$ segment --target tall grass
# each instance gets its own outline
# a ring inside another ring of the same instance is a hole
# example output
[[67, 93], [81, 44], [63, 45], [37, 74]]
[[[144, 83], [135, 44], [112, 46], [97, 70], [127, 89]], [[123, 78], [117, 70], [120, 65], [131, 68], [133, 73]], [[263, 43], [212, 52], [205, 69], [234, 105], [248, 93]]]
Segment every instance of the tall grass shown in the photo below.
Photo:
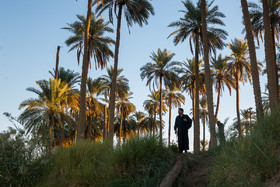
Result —
[[127, 184], [127, 186], [159, 186], [159, 184], [171, 167], [175, 159], [173, 151], [171, 149], [167, 148], [155, 138], [151, 137], [144, 137], [139, 139], [136, 138], [129, 141], [121, 147], [121, 149], [116, 152], [115, 157], [115, 171], [117, 175], [117, 179], [113, 180], [112, 186], [118, 186], [122, 185]]
[[82, 141], [71, 147], [69, 149], [61, 148], [55, 154], [52, 159], [53, 166], [49, 174], [44, 182], [40, 186], [69, 186], [73, 185], [80, 186], [86, 186], [90, 185], [97, 186], [104, 186], [108, 185], [108, 181], [113, 175], [112, 161], [114, 149], [107, 143], [92, 143], [88, 141]]
[[262, 120], [258, 121], [257, 127], [253, 130], [251, 135], [227, 142], [214, 151], [212, 151], [213, 156], [214, 166], [210, 175], [210, 186], [260, 186], [275, 173], [280, 160], [279, 161], [280, 125], [280, 109], [276, 113], [265, 116]]
[[54, 154], [52, 161], [53, 165], [48, 176], [46, 176], [44, 181], [39, 186], [102, 186], [158, 186], [161, 180], [172, 166], [175, 156], [171, 149], [165, 147], [156, 138], [145, 137], [128, 140], [120, 149], [114, 149], [109, 143], [93, 143], [86, 141], [80, 142], [74, 146], [68, 149], [59, 149], [56, 154]]

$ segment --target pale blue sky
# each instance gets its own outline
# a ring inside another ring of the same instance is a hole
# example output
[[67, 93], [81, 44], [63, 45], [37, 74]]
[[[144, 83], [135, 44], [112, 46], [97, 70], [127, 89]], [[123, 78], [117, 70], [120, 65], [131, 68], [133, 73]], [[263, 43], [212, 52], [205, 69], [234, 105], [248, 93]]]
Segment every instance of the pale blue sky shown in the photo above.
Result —
[[[1, 0], [0, 3], [0, 79], [1, 92], [0, 103], [0, 131], [7, 129], [7, 127], [13, 125], [1, 114], [4, 112], [10, 112], [13, 116], [18, 116], [22, 111], [18, 110], [19, 105], [23, 100], [36, 96], [25, 89], [28, 87], [36, 87], [35, 81], [49, 78], [49, 71], [54, 67], [56, 51], [57, 44], [62, 46], [60, 54], [60, 66], [81, 72], [81, 66], [77, 66], [76, 56], [75, 52], [68, 53], [68, 49], [64, 42], [70, 34], [67, 31], [60, 29], [68, 23], [75, 22], [77, 14], [86, 14], [87, 0], [51, 0], [47, 1], [37, 0]], [[121, 36], [121, 41], [119, 61], [119, 67], [124, 68], [124, 75], [129, 79], [131, 89], [134, 93], [132, 102], [136, 105], [137, 110], [143, 110], [143, 103], [149, 93], [149, 88], [145, 86], [147, 82], [140, 80], [140, 67], [150, 60], [149, 57], [152, 51], [156, 51], [158, 48], [170, 50], [176, 54], [174, 60], [179, 61], [183, 61], [187, 58], [193, 58], [187, 42], [174, 46], [172, 40], [166, 37], [175, 29], [166, 27], [171, 22], [179, 19], [183, 14], [177, 11], [184, 8], [180, 0], [152, 0], [155, 11], [155, 15], [149, 19], [149, 25], [141, 27], [136, 25], [131, 28], [131, 34], [129, 34], [125, 22], [123, 22]], [[239, 0], [216, 0], [214, 3], [219, 5], [219, 10], [227, 16], [224, 20], [226, 25], [225, 30], [229, 33], [228, 42], [235, 38], [241, 39], [244, 37], [241, 33], [243, 26], [241, 23], [242, 15]], [[235, 91], [230, 97], [227, 90], [221, 99], [219, 118], [222, 122], [226, 117], [230, 117], [230, 123], [236, 115], [235, 102]], [[254, 102], [252, 86], [247, 83], [240, 91], [240, 109], [254, 107]], [[92, 68], [89, 72], [89, 76], [95, 78], [106, 72]], [[186, 113], [190, 113], [191, 103], [190, 96], [185, 93], [186, 99], [186, 104], [184, 107]], [[262, 46], [257, 52], [258, 60], [263, 61], [264, 54]], [[267, 78], [262, 75], [261, 79], [262, 93]], [[193, 130], [191, 127], [189, 135], [192, 148]], [[173, 109], [172, 123], [177, 115], [177, 109]], [[225, 49], [220, 52], [224, 55], [229, 55], [229, 50]], [[168, 124], [168, 114], [163, 118]], [[111, 59], [109, 65], [113, 65], [113, 59]], [[165, 128], [165, 138], [167, 133], [167, 128]], [[175, 139], [174, 134], [172, 130], [172, 138]], [[105, 18], [107, 18], [107, 12], [105, 12]], [[115, 39], [115, 33], [111, 36]], [[216, 102], [216, 94], [213, 101]]]

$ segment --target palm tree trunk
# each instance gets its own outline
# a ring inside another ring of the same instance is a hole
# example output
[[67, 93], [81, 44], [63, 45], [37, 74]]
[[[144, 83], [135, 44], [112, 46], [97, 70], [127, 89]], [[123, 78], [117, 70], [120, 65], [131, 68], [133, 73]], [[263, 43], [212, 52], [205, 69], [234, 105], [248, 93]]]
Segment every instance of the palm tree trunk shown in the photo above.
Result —
[[[192, 92], [192, 104], [193, 118], [193, 122], [195, 125], [195, 119], [196, 121], [195, 116], [195, 90], [193, 87]], [[194, 133], [195, 135], [195, 131], [194, 129]], [[195, 127], [194, 128], [195, 130]], [[194, 144], [193, 145], [194, 147]]]
[[172, 110], [171, 112], [172, 107], [172, 103], [171, 105], [172, 99], [170, 95], [169, 102], [169, 123], [168, 138], [168, 146], [170, 146], [170, 142], [171, 130], [171, 116]]
[[122, 136], [123, 130], [123, 110], [121, 106], [121, 112], [120, 116], [121, 114], [120, 118], [120, 122], [119, 137], [119, 148], [121, 145]]
[[61, 147], [63, 146], [64, 138], [65, 137], [64, 134], [64, 126], [65, 125], [61, 124], [60, 129], [60, 140], [59, 140]]
[[123, 4], [119, 4], [119, 8], [117, 20], [117, 29], [116, 40], [114, 62], [114, 66], [112, 83], [111, 87], [110, 98], [109, 109], [110, 113], [109, 118], [110, 118], [109, 123], [109, 134], [108, 138], [112, 143], [113, 145], [114, 127], [114, 120], [115, 104], [115, 100], [116, 94], [115, 96], [116, 90], [116, 81], [118, 66], [118, 58], [119, 54], [120, 38], [121, 27], [122, 9]]
[[199, 42], [198, 36], [197, 34], [195, 45], [196, 45], [195, 52], [195, 104], [194, 119], [195, 117], [194, 126], [194, 152], [199, 152], [200, 150], [200, 137], [199, 114], [199, 84], [200, 86], [199, 79]]
[[52, 129], [54, 126], [54, 120], [53, 113], [51, 110], [51, 113], [49, 117], [49, 134], [50, 140], [47, 152], [48, 152], [49, 156], [51, 153], [53, 140]]
[[236, 70], [235, 78], [236, 80], [235, 79], [236, 83], [236, 107], [237, 115], [238, 125], [238, 129], [239, 137], [242, 137], [241, 121], [240, 117], [240, 113], [239, 98], [239, 83], [238, 70]]
[[216, 146], [217, 142], [215, 136], [215, 126], [216, 122], [214, 113], [213, 104], [213, 92], [212, 85], [213, 81], [212, 81], [210, 68], [209, 61], [209, 48], [207, 32], [206, 13], [206, 0], [201, 0], [201, 4], [202, 26], [203, 44], [204, 54], [205, 74], [206, 93], [207, 97], [207, 102], [209, 117], [209, 121], [211, 129], [210, 132], [210, 140], [209, 147], [211, 147]]
[[152, 130], [153, 132], [153, 137], [155, 134], [156, 120], [156, 108], [154, 106], [154, 121]]
[[278, 67], [276, 59], [276, 49], [275, 36], [275, 32], [273, 27], [271, 23], [272, 40], [273, 48], [274, 57], [275, 69], [276, 77], [275, 75], [276, 79], [276, 80], [278, 87], [277, 92], [278, 90], [278, 96], [279, 94], [279, 88], [278, 73]]
[[259, 76], [258, 65], [257, 61], [256, 54], [254, 39], [252, 28], [252, 24], [250, 20], [250, 13], [249, 15], [247, 0], [241, 0], [242, 9], [243, 13], [244, 20], [246, 32], [246, 35], [248, 43], [250, 58], [252, 75], [253, 87], [254, 94], [255, 100], [255, 104], [258, 118], [262, 116], [263, 116], [263, 108], [262, 103], [261, 92]]
[[192, 90], [192, 107], [193, 111], [192, 109], [193, 113], [193, 121], [195, 121], [195, 115], [194, 117], [195, 113], [194, 115], [195, 107], [195, 92], [193, 88]]
[[206, 147], [205, 136], [205, 124], [206, 120], [204, 118], [203, 123], [203, 151], [206, 151]]
[[103, 136], [103, 142], [107, 137], [107, 104], [105, 104], [104, 107], [104, 121]]
[[140, 125], [138, 121], [137, 123], [137, 137], [139, 138], [140, 133], [140, 129], [139, 125]]
[[80, 107], [78, 123], [77, 130], [77, 140], [80, 140], [84, 138], [84, 130], [86, 122], [86, 114], [85, 116], [86, 108], [85, 104], [86, 100], [86, 85], [88, 72], [89, 62], [89, 51], [88, 47], [89, 43], [89, 35], [90, 23], [92, 14], [92, 0], [88, 0], [87, 20], [86, 27], [86, 31], [84, 41], [84, 53], [83, 57], [82, 74], [81, 84], [80, 93]]
[[163, 129], [162, 124], [162, 76], [160, 76], [160, 140], [162, 143], [162, 133]]
[[269, 98], [271, 111], [273, 112], [279, 103], [279, 96], [278, 91], [279, 93], [278, 86], [278, 81], [276, 81], [277, 77], [275, 77], [277, 73], [276, 70], [275, 65], [275, 54], [273, 48], [272, 37], [272, 33], [270, 27], [269, 7], [269, 3], [268, 0], [263, 0], [263, 16], [265, 32], [265, 57], [267, 69], [268, 88], [269, 92]]
[[92, 115], [90, 115], [89, 118], [88, 125], [88, 129], [87, 133], [86, 138], [89, 139], [91, 138], [91, 134], [92, 124]]
[[221, 90], [220, 85], [219, 85], [217, 97], [217, 103], [215, 115], [216, 122], [218, 118], [217, 119], [218, 115], [219, 108], [220, 102], [220, 92]]
[[57, 80], [58, 79], [58, 75], [59, 61], [59, 56], [60, 46], [57, 46], [57, 51], [56, 58], [56, 62], [55, 75], [55, 79]]
[[107, 117], [107, 121], [106, 128], [107, 128], [106, 133], [106, 139], [108, 139], [109, 135], [109, 126], [110, 118], [109, 113], [110, 115], [110, 109], [107, 108], [107, 115], [106, 113]]

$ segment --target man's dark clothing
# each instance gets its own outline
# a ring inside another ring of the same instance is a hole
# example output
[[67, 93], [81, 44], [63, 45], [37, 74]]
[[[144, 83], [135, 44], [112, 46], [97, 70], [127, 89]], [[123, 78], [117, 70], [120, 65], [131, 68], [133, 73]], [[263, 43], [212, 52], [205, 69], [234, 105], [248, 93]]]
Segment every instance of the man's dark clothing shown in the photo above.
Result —
[[[182, 118], [179, 114], [176, 118], [174, 128], [175, 131], [178, 127], [178, 142], [179, 150], [181, 153], [184, 149], [185, 151], [189, 150], [189, 144], [188, 133], [188, 129], [191, 128], [192, 124], [192, 121], [188, 115], [183, 115]], [[184, 121], [184, 118], [188, 120], [186, 121]]]

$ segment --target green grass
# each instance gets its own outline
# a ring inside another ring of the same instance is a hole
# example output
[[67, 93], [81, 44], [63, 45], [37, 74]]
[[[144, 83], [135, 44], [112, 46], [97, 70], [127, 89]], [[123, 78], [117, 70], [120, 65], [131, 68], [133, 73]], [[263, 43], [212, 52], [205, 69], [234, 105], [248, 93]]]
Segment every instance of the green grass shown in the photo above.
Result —
[[261, 120], [258, 123], [257, 127], [253, 130], [252, 134], [238, 140], [233, 140], [224, 144], [210, 153], [213, 155], [214, 166], [210, 175], [210, 186], [260, 186], [275, 173], [279, 164], [279, 153], [277, 155], [277, 149], [279, 152], [280, 135], [280, 109], [278, 112], [266, 116]]
[[73, 185], [80, 186], [158, 186], [161, 181], [172, 165], [175, 159], [175, 156], [171, 149], [165, 147], [155, 138], [145, 137], [139, 139], [135, 138], [128, 141], [119, 149], [115, 150], [107, 143], [93, 143], [86, 141], [80, 142], [74, 146], [68, 149], [59, 149], [52, 159], [52, 167], [45, 179], [39, 186], [69, 186]]
[[172, 150], [163, 146], [156, 138], [145, 137], [138, 139], [132, 139], [122, 146], [120, 150], [116, 151], [115, 158], [115, 170], [117, 174], [117, 178], [113, 181], [112, 186], [126, 186], [125, 183], [127, 183], [127, 186], [159, 186], [159, 184], [171, 167], [175, 159], [174, 154]]

